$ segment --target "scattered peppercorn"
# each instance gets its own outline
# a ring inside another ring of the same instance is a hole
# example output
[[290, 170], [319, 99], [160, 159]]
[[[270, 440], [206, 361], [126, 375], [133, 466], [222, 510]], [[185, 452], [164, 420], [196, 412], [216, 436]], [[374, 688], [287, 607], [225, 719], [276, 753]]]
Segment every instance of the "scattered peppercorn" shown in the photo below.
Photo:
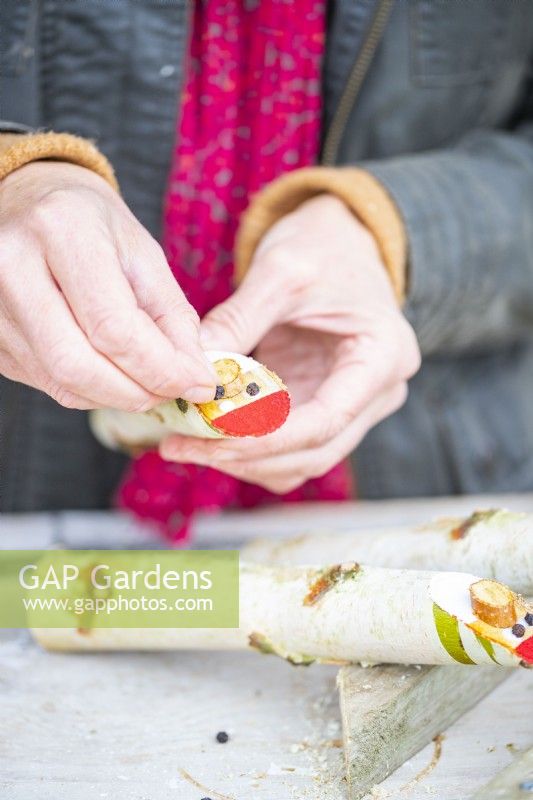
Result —
[[185, 414], [187, 412], [188, 408], [188, 402], [182, 398], [178, 398], [176, 401], [177, 406], [180, 411]]
[[216, 738], [217, 742], [221, 743], [225, 743], [229, 740], [229, 736], [227, 732], [223, 731], [221, 731], [217, 733]]
[[217, 385], [216, 388], [215, 396], [214, 400], [218, 400], [224, 397], [225, 393], [225, 387], [221, 385]]
[[260, 392], [260, 388], [258, 384], [254, 382], [252, 382], [246, 386], [246, 391], [249, 395], [254, 396]]
[[211, 798], [207, 797], [203, 797], [205, 798], [201, 798], [201, 800], [211, 800]]
[[519, 623], [516, 624], [512, 626], [512, 632], [516, 637], [521, 638], [525, 635], [525, 626]]
[[529, 626], [533, 626], [533, 614], [532, 612], [528, 612], [525, 616], [525, 621]]

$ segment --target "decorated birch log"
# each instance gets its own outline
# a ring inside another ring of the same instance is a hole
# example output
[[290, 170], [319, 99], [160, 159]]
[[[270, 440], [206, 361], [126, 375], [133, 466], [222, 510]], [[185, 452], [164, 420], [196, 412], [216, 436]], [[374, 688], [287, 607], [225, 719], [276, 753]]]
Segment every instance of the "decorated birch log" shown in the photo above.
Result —
[[[493, 586], [475, 576], [461, 573], [434, 573], [364, 567], [352, 562], [322, 569], [242, 564], [240, 572], [240, 627], [233, 629], [68, 628], [34, 629], [34, 636], [47, 648], [65, 650], [106, 650], [240, 649], [252, 647], [263, 653], [281, 656], [294, 664], [308, 664], [314, 661], [341, 663], [496, 664], [509, 667], [533, 665], [533, 613], [519, 596], [499, 585]], [[501, 616], [495, 613], [495, 604], [504, 608]]]
[[316, 533], [298, 536], [284, 541], [263, 539], [252, 542], [244, 549], [243, 556], [248, 560], [271, 564], [305, 564], [318, 565], [326, 562], [356, 560], [372, 566], [412, 569], [462, 571], [489, 577], [506, 584], [526, 596], [533, 596], [533, 515], [502, 510], [480, 510], [466, 518], [438, 520], [420, 527], [403, 527], [353, 532]]
[[218, 377], [215, 398], [210, 403], [192, 404], [181, 398], [165, 402], [146, 412], [132, 413], [110, 409], [101, 409], [90, 412], [90, 423], [93, 433], [100, 442], [111, 449], [135, 450], [152, 447], [168, 435], [176, 433], [203, 438], [226, 438], [250, 436], [263, 436], [279, 428], [286, 420], [290, 407], [289, 393], [279, 377], [254, 359], [240, 354], [208, 350], [206, 354], [213, 363]]

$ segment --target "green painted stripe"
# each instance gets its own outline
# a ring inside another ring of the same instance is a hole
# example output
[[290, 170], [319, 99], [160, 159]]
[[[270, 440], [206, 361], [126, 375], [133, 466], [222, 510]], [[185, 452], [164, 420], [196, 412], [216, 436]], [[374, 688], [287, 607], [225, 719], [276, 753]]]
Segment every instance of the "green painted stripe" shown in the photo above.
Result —
[[499, 664], [495, 656], [494, 647], [490, 641], [482, 637], [476, 633], [475, 635], [477, 640], [489, 656], [493, 662]]
[[460, 638], [459, 627], [457, 619], [450, 615], [434, 603], [433, 606], [433, 613], [437, 632], [441, 643], [449, 655], [456, 661], [463, 664], [471, 665], [476, 663], [469, 657]]

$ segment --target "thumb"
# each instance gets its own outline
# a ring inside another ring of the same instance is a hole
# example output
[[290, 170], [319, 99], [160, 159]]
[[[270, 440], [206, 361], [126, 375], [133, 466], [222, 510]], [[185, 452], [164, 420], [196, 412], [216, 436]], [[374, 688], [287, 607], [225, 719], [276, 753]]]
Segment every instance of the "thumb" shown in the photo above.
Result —
[[[123, 247], [127, 256], [122, 263], [139, 307], [144, 311], [171, 344], [179, 357], [172, 362], [172, 372], [174, 379], [172, 395], [179, 396], [192, 402], [207, 402], [212, 400], [218, 378], [200, 343], [198, 316], [173, 276], [162, 250], [145, 231], [137, 226]], [[128, 250], [135, 243], [134, 251]]]
[[246, 354], [250, 353], [271, 329], [282, 321], [286, 305], [283, 290], [273, 291], [273, 286], [265, 286], [263, 281], [245, 279], [242, 284], [229, 299], [213, 308], [201, 321], [200, 330], [200, 343], [205, 349], [226, 350]]

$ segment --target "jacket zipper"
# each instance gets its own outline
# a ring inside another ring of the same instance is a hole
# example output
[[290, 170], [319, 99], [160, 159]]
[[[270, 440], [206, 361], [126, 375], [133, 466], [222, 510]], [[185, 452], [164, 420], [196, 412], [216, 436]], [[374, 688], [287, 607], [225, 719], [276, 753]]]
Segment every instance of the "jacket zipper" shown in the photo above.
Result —
[[395, 0], [380, 0], [362, 45], [352, 67], [338, 105], [326, 135], [321, 158], [321, 163], [326, 166], [333, 166], [336, 162], [338, 152], [346, 127], [351, 112], [359, 94], [377, 48], [380, 42]]

